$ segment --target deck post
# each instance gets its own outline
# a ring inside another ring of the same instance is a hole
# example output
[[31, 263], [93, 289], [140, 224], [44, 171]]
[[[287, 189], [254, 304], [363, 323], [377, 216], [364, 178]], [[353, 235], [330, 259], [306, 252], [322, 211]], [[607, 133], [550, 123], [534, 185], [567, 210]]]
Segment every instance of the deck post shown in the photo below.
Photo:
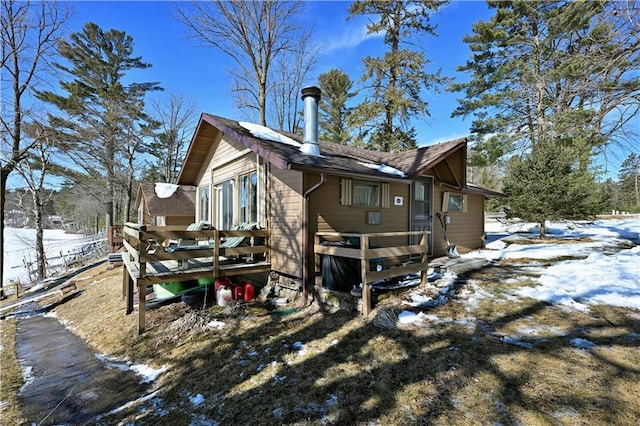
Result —
[[125, 272], [126, 288], [125, 293], [126, 291], [126, 314], [129, 314], [133, 312], [133, 308], [134, 302], [133, 304], [134, 283], [133, 279], [128, 272], [126, 268], [123, 268]]
[[146, 274], [146, 261], [141, 260], [143, 257], [143, 252], [146, 256], [146, 249], [147, 248], [143, 247], [144, 243], [144, 236], [147, 230], [147, 225], [143, 225], [139, 227], [138, 236], [138, 246], [139, 266], [138, 264], [139, 271], [139, 275], [142, 279]]
[[146, 295], [145, 286], [138, 284], [138, 301], [139, 299], [138, 308], [139, 311], [138, 316], [138, 335], [144, 334], [145, 328], [145, 323], [146, 301]]
[[369, 236], [363, 233], [360, 237], [360, 252], [361, 266], [362, 290], [362, 312], [365, 317], [369, 315], [371, 308], [371, 301], [370, 288], [367, 275], [368, 275], [369, 266], [369, 262], [367, 258], [367, 252], [369, 244]]
[[220, 244], [221, 246], [220, 238], [220, 234], [218, 229], [214, 227], [214, 238], [213, 257], [212, 261], [213, 265], [213, 272], [214, 278], [218, 278], [220, 274], [219, 270], [219, 266]]
[[[428, 260], [428, 253], [427, 255], [428, 247], [428, 232], [426, 231], [422, 233], [422, 234], [420, 242], [420, 245], [427, 247], [427, 249], [421, 253], [421, 263], [427, 262]], [[427, 270], [421, 270], [420, 272], [421, 276], [420, 285], [424, 288], [427, 284]]]
[[125, 300], [127, 296], [127, 288], [128, 282], [127, 278], [129, 274], [126, 265], [122, 268], [123, 274], [122, 279], [121, 300]]

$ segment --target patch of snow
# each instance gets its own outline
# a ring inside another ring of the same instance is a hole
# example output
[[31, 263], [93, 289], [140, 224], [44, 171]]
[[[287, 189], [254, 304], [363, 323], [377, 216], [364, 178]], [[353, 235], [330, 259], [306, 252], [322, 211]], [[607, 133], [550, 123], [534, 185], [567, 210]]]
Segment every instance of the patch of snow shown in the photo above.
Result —
[[286, 136], [280, 134], [273, 130], [268, 127], [257, 124], [248, 122], [239, 122], [239, 125], [249, 131], [255, 137], [262, 139], [294, 146], [300, 148], [302, 144]]
[[274, 387], [278, 384], [282, 382], [286, 379], [286, 376], [274, 375], [272, 378], [271, 386]]
[[212, 329], [222, 329], [225, 327], [225, 323], [221, 321], [217, 320], [213, 320], [208, 323], [207, 323], [206, 327]]
[[154, 382], [158, 376], [168, 370], [167, 366], [163, 366], [157, 369], [148, 366], [143, 364], [135, 364], [130, 367], [132, 371], [143, 378], [141, 382], [146, 383]]
[[155, 192], [158, 197], [163, 199], [165, 198], [169, 198], [178, 190], [178, 185], [174, 184], [166, 183], [155, 183]]
[[410, 302], [405, 301], [404, 303], [414, 307], [431, 307], [443, 304], [447, 301], [447, 294], [452, 290], [458, 275], [454, 273], [448, 272], [444, 274], [434, 284], [439, 290], [439, 296], [434, 299], [433, 297], [426, 295], [419, 290], [415, 290], [409, 293], [411, 300]]
[[568, 332], [559, 328], [545, 325], [541, 324], [532, 325], [526, 326], [523, 325], [516, 328], [517, 333], [521, 335], [532, 336], [537, 337], [543, 333], [549, 334], [555, 336], [567, 336]]
[[529, 349], [533, 348], [533, 344], [528, 342], [523, 341], [520, 339], [516, 337], [508, 336], [504, 336], [500, 338], [502, 342], [522, 347], [528, 349]]
[[107, 355], [95, 353], [95, 357], [104, 364], [106, 368], [112, 369], [116, 369], [122, 371], [128, 371], [133, 363], [126, 361], [120, 360], [115, 358], [109, 357]]
[[511, 244], [502, 251], [502, 259], [520, 259], [524, 258], [535, 259], [554, 259], [567, 256], [576, 257], [588, 256], [595, 249], [603, 246], [602, 242], [594, 241], [596, 242], [557, 244], [553, 243], [543, 244]]
[[143, 364], [134, 364], [130, 361], [121, 360], [113, 357], [109, 357], [103, 354], [95, 354], [95, 357], [103, 363], [108, 368], [113, 369], [117, 369], [121, 371], [126, 371], [131, 370], [137, 375], [142, 377], [141, 383], [150, 383], [155, 381], [159, 375], [168, 370], [168, 368], [164, 365], [157, 369], [148, 366]]
[[284, 417], [284, 415], [285, 413], [283, 408], [282, 407], [278, 407], [274, 409], [273, 408], [272, 413], [275, 417], [280, 418]]
[[371, 163], [359, 162], [359, 164], [364, 166], [378, 171], [382, 173], [389, 174], [401, 177], [406, 177], [405, 173], [400, 170], [390, 166], [383, 164], [375, 164]]
[[559, 262], [549, 267], [537, 281], [539, 285], [535, 287], [525, 287], [518, 290], [517, 295], [524, 297], [528, 297], [557, 304], [562, 304], [583, 310], [588, 310], [586, 304], [601, 304], [640, 309], [640, 245], [629, 249], [624, 249], [613, 255], [607, 255], [599, 253], [592, 253], [585, 259]]
[[198, 394], [194, 396], [190, 396], [189, 399], [190, 403], [195, 407], [202, 405], [205, 401], [205, 399], [203, 395], [199, 393]]
[[579, 338], [575, 338], [570, 341], [571, 345], [579, 349], [587, 350], [591, 349], [597, 345], [587, 339]]
[[[157, 390], [136, 400], [128, 402], [120, 407], [114, 409], [107, 413], [107, 415], [111, 415], [120, 413], [143, 402], [152, 401], [154, 406], [158, 406], [161, 404], [162, 400], [156, 397], [160, 394], [160, 390]], [[168, 414], [167, 410], [154, 410], [154, 414], [162, 416]]]
[[337, 405], [338, 403], [338, 398], [337, 396], [332, 394], [325, 402], [325, 405], [329, 407], [332, 406]]
[[20, 360], [21, 369], [22, 369], [23, 384], [19, 389], [19, 393], [22, 393], [26, 387], [30, 385], [35, 379], [34, 375], [33, 374], [33, 368], [32, 366], [28, 366], [22, 365], [22, 360]]
[[501, 239], [499, 239], [486, 244], [485, 247], [486, 249], [495, 250], [503, 250], [507, 247], [507, 243]]
[[456, 324], [471, 327], [475, 327], [476, 319], [474, 318], [462, 318], [458, 319], [450, 318], [441, 318], [436, 315], [428, 314], [421, 312], [416, 313], [409, 311], [402, 311], [398, 316], [398, 322], [405, 325], [409, 325], [424, 326], [432, 324]]

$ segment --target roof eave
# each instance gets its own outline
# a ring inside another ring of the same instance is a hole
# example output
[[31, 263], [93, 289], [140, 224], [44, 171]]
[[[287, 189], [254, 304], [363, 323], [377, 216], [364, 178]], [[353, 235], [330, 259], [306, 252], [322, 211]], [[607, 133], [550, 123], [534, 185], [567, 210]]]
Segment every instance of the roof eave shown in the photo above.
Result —
[[203, 120], [223, 132], [223, 134], [231, 137], [246, 148], [249, 149], [279, 169], [286, 169], [290, 168], [290, 164], [282, 157], [269, 150], [265, 149], [252, 141], [251, 139], [244, 136], [212, 117], [206, 114], [203, 114]]
[[394, 177], [388, 175], [378, 174], [365, 174], [357, 172], [351, 172], [342, 170], [330, 169], [319, 167], [314, 167], [295, 164], [291, 164], [289, 169], [307, 173], [323, 173], [328, 175], [348, 178], [366, 180], [374, 179], [383, 180], [386, 182], [392, 182], [406, 184], [412, 183], [412, 179], [408, 178]]

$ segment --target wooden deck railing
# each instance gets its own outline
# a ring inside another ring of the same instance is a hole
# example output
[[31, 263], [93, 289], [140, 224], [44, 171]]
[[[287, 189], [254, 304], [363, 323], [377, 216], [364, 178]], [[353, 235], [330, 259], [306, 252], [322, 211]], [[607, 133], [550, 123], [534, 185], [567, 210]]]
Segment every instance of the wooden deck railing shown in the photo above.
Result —
[[[124, 235], [123, 244], [127, 252], [123, 255], [130, 256], [128, 260], [136, 265], [139, 272], [138, 278], [144, 278], [147, 274], [147, 262], [172, 261], [186, 262], [190, 259], [212, 257], [213, 267], [213, 276], [219, 276], [220, 262], [220, 256], [227, 257], [253, 255], [263, 253], [267, 260], [269, 255], [269, 247], [267, 243], [269, 234], [268, 230], [223, 230], [212, 229], [208, 230], [188, 231], [182, 226], [157, 226], [141, 225], [134, 223], [125, 223], [123, 230]], [[197, 241], [184, 250], [169, 251], [164, 249], [163, 242], [168, 241], [180, 241], [185, 240]], [[236, 247], [225, 247], [224, 240], [237, 237], [250, 239], [251, 243], [247, 245], [243, 244]], [[197, 246], [198, 242], [202, 243], [202, 249]], [[264, 240], [264, 243], [256, 243], [260, 240]]]
[[[320, 255], [329, 255], [361, 260], [361, 281], [363, 285], [362, 292], [362, 311], [365, 316], [369, 314], [371, 309], [370, 284], [376, 281], [418, 272], [421, 274], [421, 284], [426, 284], [428, 263], [427, 255], [428, 249], [428, 239], [429, 231], [411, 231], [405, 232], [369, 233], [364, 234], [356, 233], [322, 232], [316, 233], [314, 247], [316, 270], [318, 275], [320, 266]], [[384, 245], [384, 240], [390, 238], [411, 240], [410, 236], [421, 236], [419, 243], [400, 246], [394, 245], [375, 247], [370, 246], [370, 241], [375, 238], [377, 244]], [[322, 245], [323, 240], [333, 241], [346, 239], [359, 241], [358, 248]], [[382, 259], [386, 269], [379, 271], [370, 271], [369, 261], [374, 259]], [[390, 261], [405, 258], [409, 259], [418, 255], [418, 259], [403, 263], [398, 266], [390, 266]]]
[[[134, 309], [134, 287], [138, 289], [138, 334], [145, 331], [146, 289], [150, 285], [163, 282], [186, 281], [202, 278], [230, 276], [270, 271], [269, 255], [268, 230], [209, 230], [187, 231], [185, 227], [175, 226], [151, 226], [127, 223], [123, 227], [123, 244], [126, 249], [122, 259], [124, 264], [122, 297], [126, 299], [126, 313], [131, 314]], [[179, 250], [167, 250], [164, 246], [163, 241], [199, 240], [207, 245], [192, 244]], [[231, 239], [249, 240], [248, 244], [229, 244]], [[254, 256], [253, 262], [248, 262], [240, 256]], [[189, 265], [189, 259], [201, 259], [194, 265]], [[227, 260], [235, 257], [237, 261]], [[227, 258], [225, 262], [220, 261]]]

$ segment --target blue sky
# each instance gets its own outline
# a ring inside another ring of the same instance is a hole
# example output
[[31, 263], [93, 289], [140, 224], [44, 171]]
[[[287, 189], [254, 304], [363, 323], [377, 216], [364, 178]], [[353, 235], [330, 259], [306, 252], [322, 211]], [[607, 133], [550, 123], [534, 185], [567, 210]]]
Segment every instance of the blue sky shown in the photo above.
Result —
[[[203, 47], [201, 43], [188, 37], [189, 29], [171, 17], [176, 3], [151, 1], [93, 2], [72, 2], [75, 10], [68, 31], [79, 31], [86, 22], [93, 21], [105, 30], [112, 29], [122, 30], [134, 38], [134, 54], [154, 66], [131, 77], [139, 81], [159, 81], [165, 89], [181, 93], [195, 100], [200, 111], [235, 119], [247, 118], [236, 110], [229, 90], [231, 78], [227, 70], [231, 63], [225, 55], [211, 47]], [[306, 18], [314, 28], [316, 41], [322, 43], [323, 48], [308, 84], [317, 84], [317, 75], [332, 68], [337, 68], [347, 73], [356, 84], [362, 73], [362, 58], [368, 55], [377, 56], [383, 50], [380, 38], [365, 36], [365, 18], [347, 20], [349, 1], [315, 1], [306, 3]], [[438, 38], [428, 38], [424, 47], [428, 58], [433, 62], [432, 72], [441, 67], [444, 75], [456, 77], [454, 69], [468, 59], [470, 51], [461, 38], [471, 31], [471, 23], [490, 18], [490, 13], [484, 1], [454, 1], [442, 9], [432, 20], [438, 25]], [[449, 118], [456, 105], [456, 94], [444, 93], [427, 97], [432, 115], [416, 122], [419, 145], [426, 145], [467, 135], [470, 121]]]

